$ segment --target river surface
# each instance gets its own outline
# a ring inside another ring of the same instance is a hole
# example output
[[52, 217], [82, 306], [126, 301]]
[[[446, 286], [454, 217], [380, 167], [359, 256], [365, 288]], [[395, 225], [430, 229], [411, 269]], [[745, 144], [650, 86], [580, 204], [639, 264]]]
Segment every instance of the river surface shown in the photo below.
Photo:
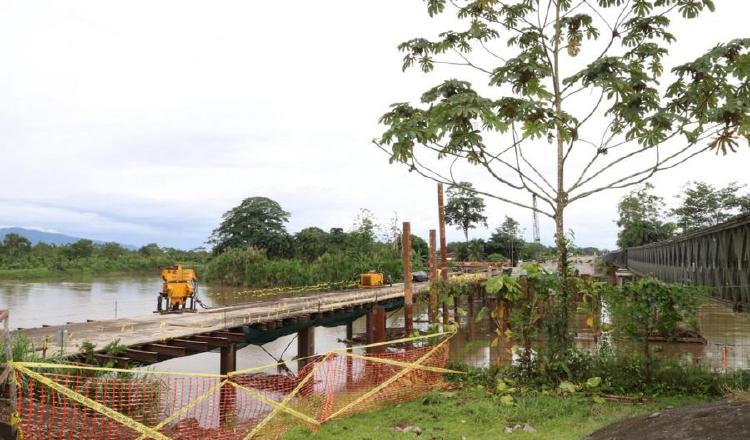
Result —
[[[87, 319], [100, 320], [140, 316], [152, 312], [156, 306], [157, 293], [162, 288], [159, 276], [108, 276], [42, 281], [0, 280], [0, 309], [10, 309], [10, 328], [25, 328], [85, 321]], [[733, 312], [723, 305], [711, 302], [700, 310], [699, 325], [707, 344], [657, 344], [658, 355], [679, 358], [691, 363], [705, 365], [715, 369], [723, 369], [725, 357], [728, 369], [750, 369], [750, 314]], [[468, 313], [462, 319], [461, 331], [451, 340], [451, 358], [477, 366], [509, 361], [510, 357], [507, 352], [489, 348], [493, 336], [489, 321], [476, 323]], [[295, 369], [296, 342], [294, 334], [280, 338], [261, 347], [248, 346], [237, 351], [237, 368], [242, 369], [268, 365], [283, 357], [291, 369]], [[219, 353], [209, 352], [162, 362], [151, 367], [159, 370], [210, 373], [218, 373]], [[208, 306], [227, 305], [243, 301], [242, 297], [235, 294], [238, 289], [221, 288], [214, 286], [200, 286], [199, 296]], [[315, 344], [317, 353], [344, 347], [345, 326], [333, 328], [316, 327]], [[399, 310], [389, 314], [388, 327], [403, 327], [403, 317]], [[354, 322], [354, 334], [365, 332], [365, 319], [361, 318]], [[415, 320], [425, 320], [424, 305], [415, 304]], [[582, 332], [576, 343], [582, 347], [592, 347], [592, 342]], [[415, 328], [424, 328], [427, 324], [417, 322]], [[477, 303], [473, 310], [478, 311], [481, 306]], [[463, 305], [468, 312], [472, 309]]]

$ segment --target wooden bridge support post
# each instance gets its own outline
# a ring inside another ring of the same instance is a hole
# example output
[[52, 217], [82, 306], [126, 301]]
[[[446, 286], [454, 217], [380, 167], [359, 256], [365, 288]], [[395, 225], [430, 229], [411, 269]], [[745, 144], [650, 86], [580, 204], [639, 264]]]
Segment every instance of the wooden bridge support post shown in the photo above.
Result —
[[412, 280], [412, 257], [411, 230], [409, 222], [403, 222], [402, 245], [402, 251], [404, 275], [404, 318], [405, 332], [408, 337], [413, 331], [413, 303]]
[[438, 205], [440, 240], [440, 244], [441, 262], [440, 260], [441, 275], [444, 281], [448, 281], [447, 260], [447, 248], [445, 226], [445, 212], [443, 192], [443, 187], [442, 183], [438, 183]]
[[429, 232], [429, 274], [430, 290], [429, 313], [429, 320], [432, 325], [438, 322], [437, 311], [437, 272], [436, 249], [436, 230], [432, 229]]
[[[440, 239], [440, 252], [441, 258], [440, 262], [441, 276], [444, 282], [448, 282], [447, 250], [445, 226], [445, 212], [443, 186], [442, 183], [438, 183], [437, 189], [438, 195], [438, 215]], [[443, 323], [446, 326], [449, 322], [449, 313], [447, 305], [444, 301], [442, 305]]]
[[[375, 305], [368, 314], [367, 319], [367, 325], [368, 343], [377, 343], [385, 341], [386, 337], [386, 314], [385, 307], [380, 305]], [[372, 353], [379, 353], [385, 350], [383, 346], [371, 347], [368, 351]]]
[[301, 330], [297, 333], [298, 348], [297, 352], [298, 362], [298, 371], [300, 371], [311, 361], [310, 357], [315, 354], [315, 327], [312, 326]]
[[611, 286], [617, 286], [616, 267], [614, 266], [607, 266], [607, 270], [608, 282]]
[[[346, 361], [346, 386], [348, 390], [350, 388], [353, 382], [353, 359], [351, 356], [347, 356]], [[352, 347], [353, 343], [353, 321], [351, 321], [346, 324], [346, 337], [347, 353], [352, 353], [353, 351]]]
[[[236, 401], [236, 389], [232, 386], [227, 384], [221, 387], [220, 392], [220, 402], [219, 415], [220, 423], [225, 422], [228, 414], [231, 414]], [[220, 374], [225, 375], [236, 370], [236, 344], [230, 343], [220, 348]]]

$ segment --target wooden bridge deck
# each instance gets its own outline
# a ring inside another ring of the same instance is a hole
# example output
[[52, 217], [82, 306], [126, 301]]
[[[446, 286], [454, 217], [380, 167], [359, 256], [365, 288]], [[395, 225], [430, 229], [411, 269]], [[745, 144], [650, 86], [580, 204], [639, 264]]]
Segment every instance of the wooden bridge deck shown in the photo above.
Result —
[[[291, 322], [297, 322], [320, 314], [366, 306], [393, 299], [403, 297], [403, 284], [396, 284], [391, 287], [351, 290], [280, 297], [231, 306], [213, 308], [193, 313], [171, 314], [152, 314], [139, 317], [75, 323], [62, 325], [19, 330], [15, 332], [30, 338], [37, 350], [47, 342], [47, 355], [58, 354], [69, 356], [79, 354], [83, 342], [96, 343], [96, 350], [100, 350], [116, 339], [129, 349], [117, 359], [120, 365], [130, 360], [149, 363], [224, 346], [229, 343], [245, 342], [242, 326], [254, 326], [272, 328]], [[424, 283], [414, 283], [414, 292], [418, 290]]]

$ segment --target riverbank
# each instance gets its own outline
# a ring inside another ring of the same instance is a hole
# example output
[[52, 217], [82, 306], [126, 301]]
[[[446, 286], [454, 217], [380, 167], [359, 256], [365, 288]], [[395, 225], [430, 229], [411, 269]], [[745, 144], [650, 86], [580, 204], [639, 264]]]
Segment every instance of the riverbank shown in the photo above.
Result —
[[528, 393], [516, 396], [512, 405], [504, 403], [501, 396], [483, 388], [474, 387], [459, 389], [448, 388], [430, 393], [424, 397], [407, 403], [331, 422], [321, 426], [320, 431], [312, 434], [300, 428], [290, 431], [283, 440], [373, 439], [415, 438], [440, 439], [492, 439], [508, 437], [518, 439], [578, 440], [599, 429], [626, 418], [641, 414], [649, 414], [675, 407], [705, 402], [707, 398], [692, 396], [672, 396], [630, 401], [605, 401], [598, 403], [589, 397], [576, 395], [565, 397], [556, 394], [540, 392]]
[[[47, 267], [26, 268], [18, 269], [0, 269], [0, 280], [46, 281], [63, 281], [71, 279], [88, 279], [94, 277], [110, 277], [143, 276], [151, 276], [159, 278], [161, 268], [169, 265], [168, 263], [161, 266], [145, 267], [141, 265], [133, 267], [126, 267], [112, 268], [96, 266], [64, 268], [58, 269]], [[204, 264], [184, 263], [185, 267], [195, 268], [200, 271]]]

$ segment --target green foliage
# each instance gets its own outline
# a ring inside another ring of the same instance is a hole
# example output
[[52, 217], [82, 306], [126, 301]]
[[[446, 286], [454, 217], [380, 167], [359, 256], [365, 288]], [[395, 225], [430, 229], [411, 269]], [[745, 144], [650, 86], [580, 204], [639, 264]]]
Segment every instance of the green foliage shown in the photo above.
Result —
[[[230, 248], [214, 256], [206, 266], [202, 279], [222, 284], [260, 287], [303, 286], [357, 280], [359, 274], [373, 270], [389, 275], [396, 281], [403, 277], [400, 234], [395, 233], [383, 238], [382, 229], [369, 210], [361, 209], [355, 219], [351, 230], [347, 233], [341, 228], [333, 228], [327, 233], [316, 227], [306, 228], [295, 234], [291, 242], [290, 253], [293, 257], [283, 257], [258, 247]], [[428, 244], [419, 237], [412, 235], [413, 267], [415, 271], [422, 269], [426, 260]]]
[[203, 250], [185, 251], [169, 248], [159, 248], [155, 243], [145, 246], [136, 251], [131, 251], [115, 243], [94, 244], [88, 240], [83, 240], [67, 245], [55, 246], [40, 242], [31, 247], [26, 252], [6, 252], [4, 248], [0, 248], [0, 277], [12, 278], [17, 277], [41, 277], [72, 273], [92, 273], [97, 274], [117, 272], [155, 272], [164, 267], [179, 263], [192, 267], [201, 266], [207, 259], [209, 254]]
[[614, 322], [614, 328], [616, 332], [641, 342], [647, 363], [647, 380], [651, 379], [651, 353], [649, 341], [649, 337], [655, 335], [669, 337], [674, 337], [678, 329], [678, 324], [687, 324], [697, 331], [697, 315], [698, 309], [707, 299], [707, 292], [700, 288], [675, 284], [666, 284], [651, 278], [644, 278], [637, 282], [627, 284], [621, 289], [612, 288], [605, 291], [605, 299]]
[[284, 226], [288, 221], [289, 213], [283, 210], [277, 202], [265, 197], [251, 197], [244, 200], [237, 206], [223, 214], [221, 223], [213, 232], [208, 242], [214, 246], [214, 253], [218, 254], [228, 249], [254, 247], [265, 250], [271, 257], [285, 257], [290, 255], [291, 247], [291, 240]]
[[90, 257], [94, 254], [94, 245], [92, 240], [85, 239], [81, 239], [63, 248], [63, 254], [69, 259], [80, 259]]
[[[308, 429], [300, 427], [292, 429], [283, 437], [289, 440], [364, 439], [429, 438], [450, 439], [502, 439], [506, 438], [533, 439], [578, 440], [584, 438], [593, 431], [627, 417], [660, 411], [666, 408], [697, 403], [703, 400], [692, 396], [660, 396], [637, 405], [619, 402], [597, 402], [580, 393], [567, 397], [546, 391], [519, 391], [513, 393], [513, 405], [502, 404], [505, 394], [493, 392], [495, 378], [491, 377], [486, 386], [473, 383], [475, 373], [471, 371], [461, 381], [453, 382], [451, 391], [434, 391], [413, 400], [339, 419], [334, 422], [321, 425], [319, 432], [311, 433]], [[396, 427], [402, 428], [406, 425], [420, 427], [422, 436], [417, 437], [413, 434], [394, 432]], [[523, 432], [519, 429], [512, 434], [505, 433], [506, 427], [527, 424], [535, 429], [534, 433]]]
[[730, 183], [722, 188], [718, 188], [713, 185], [697, 181], [688, 183], [684, 189], [684, 194], [676, 197], [681, 200], [681, 205], [670, 212], [676, 219], [676, 223], [681, 228], [683, 233], [721, 223], [740, 213], [750, 212], [750, 195], [739, 195], [740, 191], [744, 186], [734, 182]]
[[301, 230], [294, 235], [294, 250], [295, 256], [309, 262], [313, 261], [323, 255], [327, 250], [330, 241], [328, 233], [317, 227], [309, 227]]
[[[63, 358], [58, 357], [53, 353], [47, 353], [49, 357], [43, 358], [42, 356], [41, 347], [35, 347], [32, 341], [26, 336], [19, 334], [13, 334], [11, 340], [11, 353], [13, 361], [24, 362], [58, 362], [63, 360]], [[0, 364], [5, 363], [7, 359], [5, 349], [6, 340], [0, 344]]]
[[31, 242], [26, 238], [14, 233], [5, 234], [2, 244], [0, 244], [0, 254], [9, 258], [14, 259], [22, 258], [28, 255], [31, 251]]
[[359, 274], [373, 270], [389, 274], [396, 281], [402, 279], [403, 269], [401, 258], [388, 247], [384, 245], [371, 254], [349, 254], [344, 252], [326, 253], [311, 262], [295, 259], [269, 259], [264, 252], [254, 248], [229, 250], [215, 257], [206, 265], [203, 277], [206, 281], [227, 285], [260, 287], [303, 286], [344, 281], [350, 281], [358, 279]]
[[487, 280], [485, 287], [487, 292], [496, 295], [500, 299], [511, 301], [515, 301], [521, 297], [521, 288], [516, 279], [508, 275], [500, 275], [502, 276], [493, 277]]
[[486, 248], [488, 253], [492, 253], [510, 256], [513, 266], [515, 266], [519, 258], [530, 259], [533, 257], [525, 248], [526, 243], [521, 236], [523, 231], [520, 229], [518, 221], [506, 215], [503, 222], [492, 234], [487, 242]]
[[[443, 64], [461, 67], [479, 79], [479, 87], [462, 78], [449, 77], [423, 93], [419, 102], [396, 102], [381, 116], [382, 132], [373, 142], [389, 156], [389, 160], [423, 176], [452, 185], [462, 185], [469, 175], [476, 186], [485, 179], [477, 178], [478, 173], [494, 180], [481, 195], [532, 210], [555, 220], [558, 267], [564, 278], [568, 275], [564, 212], [571, 203], [607, 190], [639, 185], [658, 172], [670, 169], [705, 151], [735, 151], [740, 142], [750, 142], [750, 38], [743, 38], [721, 43], [685, 64], [667, 66], [669, 46], [678, 43], [671, 31], [674, 21], [697, 18], [715, 9], [711, 0], [659, 0], [575, 2], [568, 0], [541, 2], [467, 1], [447, 9], [443, 0], [429, 0], [426, 9], [431, 17], [454, 10], [456, 16], [440, 22], [455, 25], [434, 38], [420, 37], [403, 42], [398, 48], [403, 55], [403, 70], [416, 66], [426, 73]], [[533, 196], [540, 202], [538, 207], [529, 206]], [[541, 159], [554, 158], [554, 167]], [[538, 158], [533, 160], [528, 151], [534, 151]], [[488, 253], [507, 253], [489, 249]]]
[[650, 335], [657, 335], [671, 337], [676, 335], [677, 324], [682, 323], [690, 324], [695, 329], [698, 309], [707, 299], [707, 292], [701, 288], [676, 284], [667, 284], [651, 278], [644, 278], [636, 282], [628, 283], [621, 289], [611, 288], [606, 291], [605, 301], [608, 305], [618, 331], [638, 340], [644, 340]]
[[447, 191], [448, 201], [445, 207], [445, 219], [448, 224], [457, 226], [457, 228], [463, 231], [465, 237], [465, 241], [468, 242], [468, 231], [478, 225], [482, 225], [486, 226], [487, 217], [483, 214], [485, 207], [485, 203], [482, 197], [477, 194], [471, 183], [467, 182], [462, 182], [450, 186]]
[[619, 218], [616, 225], [621, 228], [618, 234], [617, 245], [621, 248], [639, 246], [667, 239], [674, 234], [675, 225], [666, 221], [663, 198], [651, 193], [654, 187], [650, 183], [646, 183], [642, 188], [632, 191], [622, 198], [618, 204], [618, 210]]

